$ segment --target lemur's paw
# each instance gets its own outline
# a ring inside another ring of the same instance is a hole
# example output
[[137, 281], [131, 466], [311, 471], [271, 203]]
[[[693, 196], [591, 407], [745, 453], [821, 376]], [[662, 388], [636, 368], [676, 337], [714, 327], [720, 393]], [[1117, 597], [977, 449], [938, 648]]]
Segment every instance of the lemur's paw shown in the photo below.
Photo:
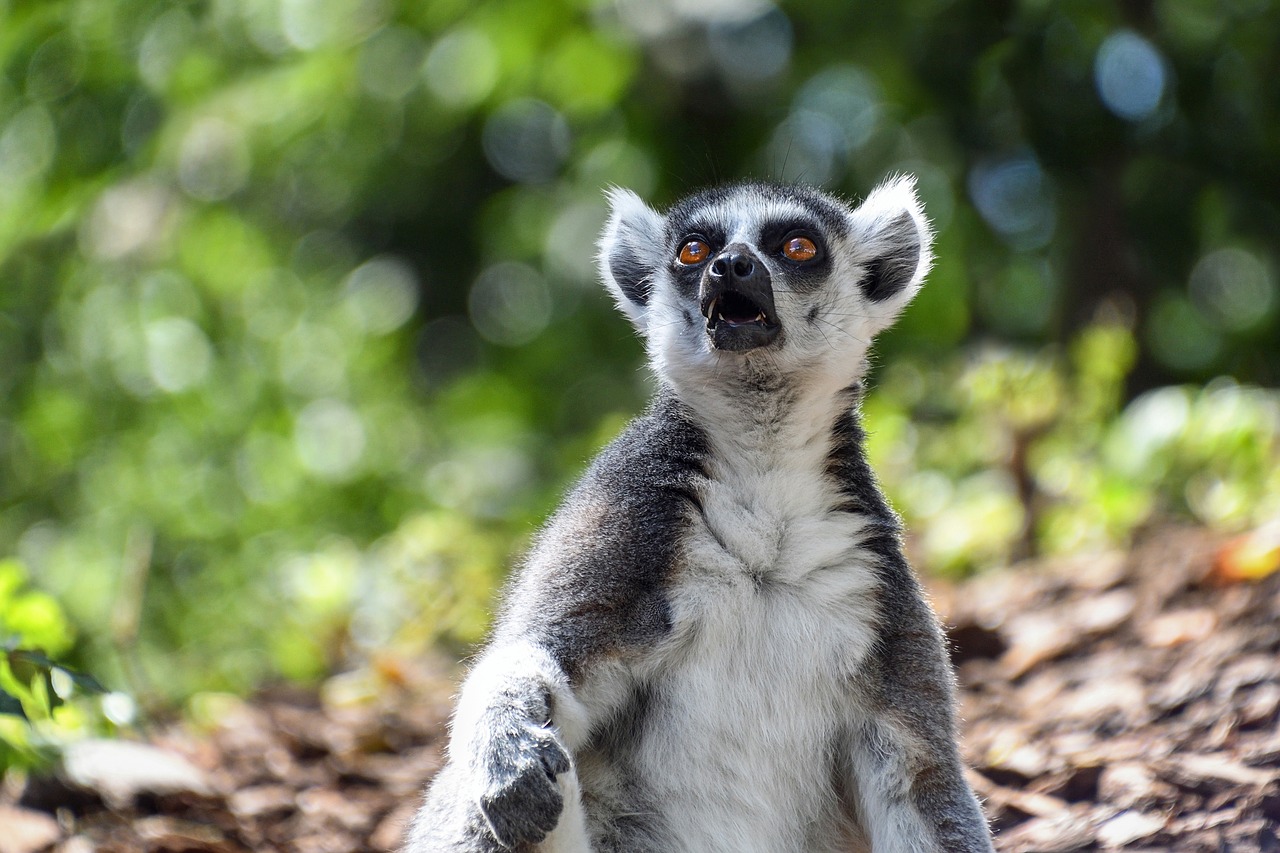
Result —
[[479, 798], [479, 807], [499, 843], [509, 849], [523, 842], [538, 843], [557, 825], [564, 804], [562, 794], [556, 783], [556, 776], [571, 768], [570, 758], [551, 729], [533, 725], [505, 733], [491, 744], [489, 754], [485, 756], [487, 783]]

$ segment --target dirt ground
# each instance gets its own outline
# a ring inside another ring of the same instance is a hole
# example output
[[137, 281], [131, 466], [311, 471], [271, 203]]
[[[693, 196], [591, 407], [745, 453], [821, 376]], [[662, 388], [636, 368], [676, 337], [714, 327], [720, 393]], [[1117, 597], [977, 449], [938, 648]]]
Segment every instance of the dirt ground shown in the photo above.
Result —
[[[1280, 852], [1280, 572], [1237, 567], [1242, 546], [1198, 530], [1164, 529], [1129, 552], [1023, 565], [958, 584], [933, 586], [934, 601], [949, 627], [958, 669], [972, 783], [986, 802], [1000, 851], [1139, 850]], [[112, 851], [384, 851], [394, 849], [422, 786], [437, 768], [451, 688], [446, 671], [382, 660], [374, 692], [357, 679], [335, 680], [323, 692], [273, 691], [228, 708], [218, 724], [201, 732], [181, 725], [153, 733], [149, 743], [90, 744], [70, 756], [62, 775], [0, 792], [0, 853]]]

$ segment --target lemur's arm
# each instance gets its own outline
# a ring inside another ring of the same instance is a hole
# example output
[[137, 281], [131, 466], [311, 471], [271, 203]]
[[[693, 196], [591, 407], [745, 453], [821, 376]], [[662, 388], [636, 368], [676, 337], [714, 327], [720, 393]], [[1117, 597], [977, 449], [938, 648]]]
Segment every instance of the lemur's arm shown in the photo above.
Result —
[[[862, 677], [863, 699], [871, 707], [859, 710], [850, 725], [846, 749], [846, 770], [857, 798], [855, 806], [873, 849], [879, 853], [990, 853], [993, 845], [978, 803], [963, 774], [963, 764], [957, 748], [954, 691], [941, 634], [918, 589], [912, 589], [906, 597], [886, 607], [883, 636]], [[914, 579], [903, 575], [900, 579], [914, 584]], [[902, 588], [892, 594], [900, 596], [908, 591]]]
[[491, 642], [465, 680], [454, 719], [448, 761], [435, 782], [409, 836], [408, 851], [497, 851], [539, 842], [561, 822], [562, 810], [574, 807], [559, 776], [573, 773], [572, 753], [585, 744], [598, 724], [625, 700], [628, 688], [625, 662], [656, 643], [671, 630], [667, 585], [678, 557], [677, 545], [696, 509], [697, 480], [702, 475], [703, 439], [673, 397], [660, 394], [653, 407], [602, 453], [538, 539], [508, 593]]
[[[555, 652], [572, 640], [574, 624], [567, 609], [553, 615], [555, 601], [521, 600], [519, 583], [499, 632], [473, 666], [461, 688], [452, 724], [446, 764], [434, 781], [409, 835], [407, 853], [447, 850], [462, 853], [497, 853], [543, 842], [552, 831], [585, 833], [585, 829], [563, 826], [574, 821], [579, 804], [572, 754], [585, 743], [594, 727], [621, 697], [597, 671], [611, 669], [606, 659], [567, 660]], [[538, 630], [528, 630], [536, 617], [525, 617], [524, 610], [546, 614], [553, 620]]]
[[858, 799], [856, 807], [876, 853], [989, 853], [993, 847], [980, 807], [963, 774], [963, 764], [957, 748], [954, 689], [941, 630], [899, 550], [880, 565], [883, 595], [879, 639], [859, 679], [861, 702], [867, 705], [849, 725], [846, 768]]
[[529, 643], [509, 643], [491, 646], [472, 669], [463, 686], [454, 718], [447, 766], [437, 779], [412, 835], [409, 850], [447, 850], [492, 851], [540, 841], [557, 826], [565, 805], [565, 791], [556, 778], [572, 768], [565, 734], [582, 730], [590, 714], [577, 700], [565, 672], [545, 650]]
[[862, 546], [878, 578], [878, 621], [873, 649], [856, 676], [843, 751], [846, 789], [854, 793], [854, 807], [876, 853], [987, 853], [993, 849], [983, 814], [965, 778], [958, 749], [954, 678], [941, 628], [902, 550], [900, 521], [878, 489], [864, 450], [866, 438], [857, 413], [852, 410], [840, 425], [831, 469], [846, 502], [841, 509], [862, 514], [868, 521]]

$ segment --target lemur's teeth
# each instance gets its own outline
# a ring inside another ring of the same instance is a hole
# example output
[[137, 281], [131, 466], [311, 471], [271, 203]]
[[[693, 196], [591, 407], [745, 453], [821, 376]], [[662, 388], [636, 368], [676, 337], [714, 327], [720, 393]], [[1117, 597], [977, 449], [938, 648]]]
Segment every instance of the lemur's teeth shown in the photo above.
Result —
[[709, 319], [717, 316], [718, 297], [715, 297], [707, 307], [706, 315]]
[[766, 322], [766, 318], [763, 312], [764, 311], [760, 311], [755, 318], [755, 322], [762, 323], [762, 324]]

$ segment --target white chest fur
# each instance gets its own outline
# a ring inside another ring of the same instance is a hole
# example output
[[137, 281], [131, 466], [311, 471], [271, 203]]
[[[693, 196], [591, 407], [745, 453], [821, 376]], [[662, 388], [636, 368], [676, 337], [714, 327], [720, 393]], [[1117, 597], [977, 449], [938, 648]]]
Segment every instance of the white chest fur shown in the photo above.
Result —
[[641, 762], [668, 809], [667, 823], [688, 851], [821, 851], [848, 844], [848, 829], [833, 782], [833, 745], [848, 713], [849, 678], [871, 646], [875, 613], [875, 576], [858, 544], [863, 522], [856, 516], [831, 511], [838, 498], [818, 466], [825, 454], [815, 447], [807, 466], [750, 468], [713, 465], [703, 500], [703, 521], [686, 543], [684, 568], [672, 591], [674, 631], [657, 664], [666, 702], [660, 711], [668, 716], [641, 749]]

